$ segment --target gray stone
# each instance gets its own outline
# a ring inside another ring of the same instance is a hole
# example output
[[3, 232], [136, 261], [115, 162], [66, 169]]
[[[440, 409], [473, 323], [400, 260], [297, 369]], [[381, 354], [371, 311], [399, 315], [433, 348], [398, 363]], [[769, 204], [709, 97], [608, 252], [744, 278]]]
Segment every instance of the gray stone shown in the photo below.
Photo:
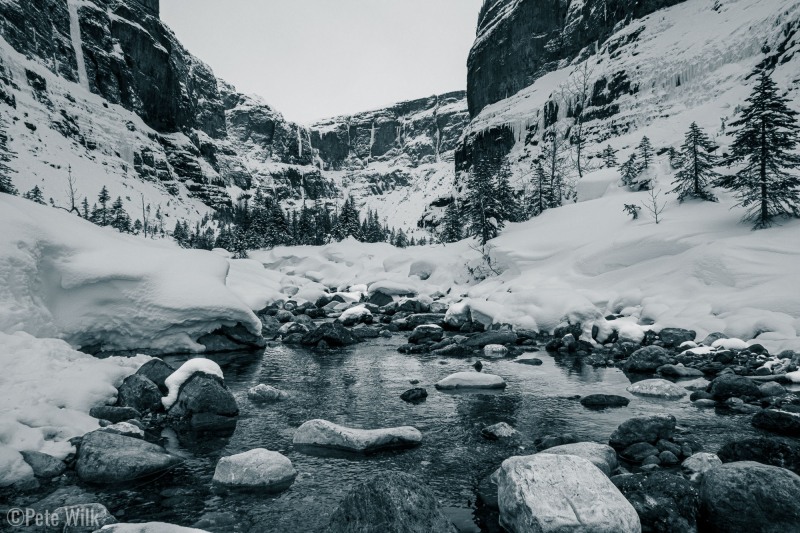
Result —
[[104, 406], [91, 408], [89, 415], [100, 420], [106, 420], [115, 423], [122, 422], [128, 420], [141, 418], [141, 413], [135, 409], [130, 407]]
[[255, 490], [267, 492], [279, 492], [287, 489], [292, 483], [297, 475], [297, 472], [288, 458], [278, 452], [261, 449], [254, 449], [235, 455], [221, 458], [217, 464], [213, 478], [213, 483], [219, 487], [241, 490]]
[[153, 358], [140, 367], [135, 374], [137, 374], [147, 378], [158, 386], [159, 390], [165, 395], [169, 392], [165, 384], [165, 380], [176, 370], [162, 360], [157, 358]]
[[95, 431], [84, 435], [79, 449], [76, 470], [81, 480], [88, 483], [109, 484], [122, 483], [165, 472], [170, 468], [180, 462], [179, 458], [169, 454], [161, 447], [136, 438], [100, 431]]
[[413, 447], [420, 444], [422, 440], [422, 435], [416, 428], [409, 426], [368, 430], [344, 427], [325, 420], [316, 419], [305, 422], [295, 431], [293, 442], [295, 446], [310, 446], [336, 449], [360, 453], [371, 452], [385, 449]]
[[609, 477], [618, 466], [617, 455], [614, 449], [607, 445], [591, 442], [580, 442], [556, 446], [546, 449], [543, 453], [562, 455], [572, 455], [584, 458], [593, 464]]
[[129, 407], [141, 413], [154, 412], [161, 411], [163, 407], [161, 402], [162, 394], [157, 385], [147, 378], [140, 375], [134, 374], [126, 378], [118, 389], [118, 406], [123, 407]]
[[664, 328], [659, 332], [659, 336], [665, 347], [678, 347], [685, 342], [694, 341], [696, 337], [696, 332], [692, 330], [688, 330], [679, 328]]
[[634, 507], [640, 518], [642, 525], [642, 531], [656, 533], [697, 533], [697, 517], [699, 510], [699, 493], [691, 483], [681, 477], [663, 472], [655, 472], [650, 474], [629, 474], [614, 476], [611, 480]]
[[671, 357], [668, 351], [659, 346], [651, 345], [639, 349], [632, 354], [623, 365], [623, 369], [627, 372], [644, 373], [654, 373], [661, 366], [671, 363]]
[[200, 372], [195, 372], [182, 384], [175, 402], [167, 412], [168, 417], [195, 431], [208, 431], [227, 430], [235, 427], [239, 410], [234, 397], [221, 378], [217, 376]]
[[615, 430], [611, 436], [609, 444], [616, 449], [623, 449], [637, 442], [646, 442], [654, 445], [659, 439], [671, 439], [674, 434], [676, 426], [676, 420], [674, 416], [663, 414], [632, 418], [624, 422]]
[[259, 384], [249, 389], [247, 393], [248, 397], [252, 402], [261, 403], [267, 403], [281, 401], [287, 399], [289, 395], [286, 392], [271, 386], [263, 384]]
[[62, 474], [66, 470], [66, 466], [64, 462], [50, 455], [36, 451], [21, 451], [20, 453], [27, 464], [31, 466], [36, 477], [41, 478], [52, 478]]

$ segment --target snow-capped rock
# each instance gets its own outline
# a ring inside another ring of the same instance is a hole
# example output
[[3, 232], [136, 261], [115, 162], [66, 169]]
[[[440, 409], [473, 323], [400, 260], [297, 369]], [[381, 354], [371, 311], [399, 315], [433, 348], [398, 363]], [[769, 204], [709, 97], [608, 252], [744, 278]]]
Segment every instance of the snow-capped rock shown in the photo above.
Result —
[[296, 445], [317, 446], [355, 452], [370, 452], [385, 449], [416, 446], [422, 442], [422, 435], [416, 428], [408, 426], [393, 428], [370, 429], [372, 430], [349, 428], [327, 421], [318, 419], [308, 421], [301, 425], [295, 432], [293, 442]]

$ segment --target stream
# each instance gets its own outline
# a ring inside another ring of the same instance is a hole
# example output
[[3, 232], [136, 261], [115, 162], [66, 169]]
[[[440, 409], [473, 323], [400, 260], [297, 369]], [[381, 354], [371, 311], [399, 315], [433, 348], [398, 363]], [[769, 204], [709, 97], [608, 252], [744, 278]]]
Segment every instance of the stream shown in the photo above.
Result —
[[[476, 358], [447, 358], [429, 355], [402, 355], [397, 350], [404, 337], [370, 340], [352, 348], [324, 353], [281, 344], [272, 345], [257, 353], [210, 356], [224, 368], [226, 385], [233, 391], [241, 411], [237, 427], [231, 437], [187, 441], [167, 432], [168, 448], [187, 459], [170, 474], [132, 487], [95, 489], [101, 500], [120, 521], [161, 521], [190, 526], [208, 512], [217, 518], [217, 525], [196, 524], [214, 531], [293, 532], [324, 532], [332, 511], [354, 484], [391, 470], [414, 474], [435, 492], [450, 519], [464, 532], [490, 531], [475, 516], [475, 491], [479, 480], [493, 472], [506, 457], [534, 453], [533, 439], [547, 435], [571, 433], [583, 440], [606, 442], [616, 426], [631, 417], [665, 412], [675, 416], [680, 430], [703, 443], [706, 451], [716, 452], [727, 440], [760, 434], [749, 424], [749, 417], [694, 407], [687, 397], [674, 401], [635, 397], [624, 390], [631, 382], [620, 369], [585, 366], [577, 357], [534, 353], [545, 362], [540, 366], [523, 365], [510, 359], [484, 360], [484, 371], [502, 376], [509, 385], [504, 391], [458, 393], [438, 392], [432, 384], [453, 372], [469, 370]], [[292, 434], [303, 422], [317, 417], [350, 427], [373, 428], [412, 425], [424, 434], [423, 444], [417, 448], [365, 456], [340, 453], [309, 455], [293, 449]], [[236, 493], [218, 494], [211, 490], [211, 481], [218, 458], [256, 448], [276, 450], [290, 458], [299, 474], [290, 489], [278, 495]], [[574, 397], [597, 393], [616, 394], [632, 398], [629, 407], [599, 411], [586, 409]], [[290, 393], [289, 400], [259, 407], [247, 399], [247, 389], [262, 382]], [[484, 439], [479, 430], [502, 420], [520, 431], [520, 439], [512, 444]], [[399, 399], [402, 392], [415, 386], [427, 388], [428, 400], [415, 406]], [[164, 360], [176, 367], [188, 358], [170, 356]]]

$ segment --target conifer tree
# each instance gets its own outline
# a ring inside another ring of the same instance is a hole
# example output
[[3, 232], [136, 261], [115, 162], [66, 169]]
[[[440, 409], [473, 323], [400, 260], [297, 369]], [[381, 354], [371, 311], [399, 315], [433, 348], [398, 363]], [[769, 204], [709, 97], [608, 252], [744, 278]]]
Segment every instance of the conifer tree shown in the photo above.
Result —
[[177, 221], [172, 235], [176, 242], [181, 246], [186, 246], [188, 239], [188, 235], [185, 234], [184, 226], [181, 221]]
[[89, 220], [90, 218], [90, 214], [88, 200], [86, 197], [84, 197], [81, 206], [82, 212], [82, 216], [85, 220]]
[[275, 246], [291, 244], [292, 239], [289, 224], [286, 215], [278, 202], [273, 200], [269, 204], [268, 209], [268, 229], [265, 238], [265, 245], [270, 248]]
[[495, 179], [495, 198], [498, 209], [497, 218], [501, 220], [515, 222], [521, 221], [517, 199], [513, 189], [511, 187], [509, 181], [511, 174], [510, 165], [505, 161], [501, 166]]
[[36, 184], [31, 190], [23, 194], [23, 198], [33, 201], [42, 205], [46, 205], [41, 189]]
[[788, 106], [789, 100], [780, 94], [765, 64], [756, 68], [757, 82], [737, 120], [729, 125], [734, 128], [734, 139], [728, 164], [745, 164], [735, 175], [721, 177], [716, 183], [735, 192], [740, 206], [746, 209], [745, 220], [753, 221], [755, 229], [765, 228], [772, 225], [776, 217], [787, 216], [800, 216], [800, 176], [788, 170], [800, 167], [800, 157], [794, 152], [800, 139], [800, 127], [797, 122], [797, 113]]
[[7, 164], [12, 159], [13, 154], [7, 146], [8, 138], [5, 131], [6, 131], [5, 123], [0, 118], [0, 193], [4, 193], [13, 195], [17, 195], [18, 192], [11, 178], [12, 170]]
[[690, 126], [681, 149], [679, 170], [673, 183], [676, 187], [671, 191], [677, 194], [681, 203], [688, 197], [693, 197], [709, 201], [717, 200], [712, 193], [707, 190], [708, 187], [718, 175], [713, 169], [716, 163], [716, 158], [713, 153], [717, 148], [694, 121]]
[[127, 233], [131, 231], [131, 221], [129, 216], [125, 210], [120, 196], [112, 204], [110, 215], [110, 225], [119, 231]]
[[105, 186], [103, 186], [98, 196], [98, 201], [100, 206], [95, 208], [92, 213], [91, 218], [94, 223], [101, 226], [105, 226], [109, 225], [110, 219], [110, 215], [108, 205], [110, 198], [109, 192]]
[[616, 156], [616, 151], [608, 144], [601, 154], [604, 163], [607, 168], [615, 168], [618, 164]]
[[548, 203], [548, 207], [558, 207], [562, 205], [566, 190], [565, 182], [567, 178], [565, 164], [565, 152], [564, 145], [560, 132], [556, 129], [552, 129], [544, 134], [541, 156], [542, 165], [546, 178], [549, 183], [548, 187], [550, 192], [550, 197]]
[[401, 228], [397, 233], [395, 239], [393, 243], [395, 247], [401, 248], [405, 248], [409, 246], [409, 241], [406, 235]]
[[442, 225], [440, 233], [440, 238], [442, 242], [449, 243], [461, 241], [463, 232], [463, 224], [461, 211], [455, 198], [453, 198], [446, 208], [442, 221]]
[[651, 143], [648, 137], [644, 136], [641, 141], [637, 148], [639, 155], [641, 159], [642, 169], [646, 169], [649, 168], [653, 161], [653, 148]]
[[335, 240], [342, 240], [348, 237], [353, 237], [358, 240], [362, 240], [363, 238], [361, 231], [360, 215], [355, 205], [355, 201], [352, 197], [348, 197], [343, 204], [341, 209], [338, 215], [338, 219], [333, 230]]
[[466, 184], [466, 208], [465, 212], [468, 235], [477, 238], [481, 245], [496, 237], [503, 226], [503, 220], [497, 218], [500, 211], [493, 189], [494, 181], [491, 174], [491, 165], [484, 159], [476, 162], [470, 172]]
[[529, 215], [532, 217], [538, 216], [550, 207], [554, 207], [554, 203], [553, 192], [551, 186], [551, 181], [547, 175], [540, 159], [535, 162], [533, 172], [532, 189], [529, 201]]
[[641, 168], [637, 158], [636, 152], [633, 152], [619, 170], [621, 175], [623, 184], [627, 186], [632, 186], [639, 175], [641, 171]]

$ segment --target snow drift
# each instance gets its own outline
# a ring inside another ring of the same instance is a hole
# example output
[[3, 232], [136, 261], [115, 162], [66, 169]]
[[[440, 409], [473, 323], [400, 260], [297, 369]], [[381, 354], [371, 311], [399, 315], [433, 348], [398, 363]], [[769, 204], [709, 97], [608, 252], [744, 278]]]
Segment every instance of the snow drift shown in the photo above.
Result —
[[[254, 335], [260, 335], [260, 322], [247, 304], [236, 294], [247, 294], [253, 283], [239, 282], [237, 293], [225, 284], [231, 266], [228, 259], [210, 252], [180, 249], [170, 243], [122, 235], [109, 228], [100, 228], [69, 213], [6, 195], [0, 197], [0, 332], [25, 331], [35, 336], [62, 338], [75, 347], [95, 346], [104, 350], [149, 350], [153, 352], [203, 351], [205, 347], [195, 342], [198, 338], [223, 326], [242, 324]], [[261, 303], [250, 297], [250, 305]]]

